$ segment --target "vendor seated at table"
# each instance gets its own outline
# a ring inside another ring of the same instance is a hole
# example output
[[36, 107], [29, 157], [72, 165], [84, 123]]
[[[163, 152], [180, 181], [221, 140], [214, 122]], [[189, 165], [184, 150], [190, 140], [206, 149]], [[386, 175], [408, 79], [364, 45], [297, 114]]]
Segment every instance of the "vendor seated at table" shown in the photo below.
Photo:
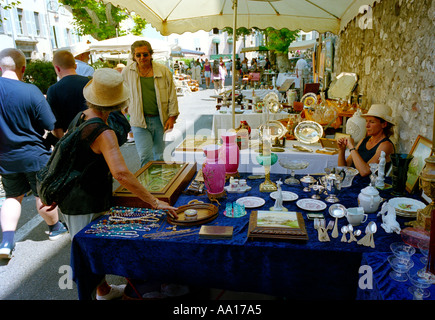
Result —
[[[391, 116], [392, 111], [388, 106], [381, 104], [373, 104], [367, 113], [362, 115], [366, 120], [366, 137], [359, 142], [356, 147], [352, 138], [342, 138], [338, 140], [338, 146], [339, 150], [338, 157], [338, 166], [351, 166], [356, 168], [362, 177], [371, 175], [369, 163], [379, 163], [379, 159], [382, 150], [385, 152], [386, 166], [385, 172], [388, 172], [391, 162], [390, 156], [394, 151], [394, 146], [389, 138], [393, 133], [393, 129], [394, 123]], [[350, 154], [346, 160], [345, 156], [346, 146], [349, 150]]]

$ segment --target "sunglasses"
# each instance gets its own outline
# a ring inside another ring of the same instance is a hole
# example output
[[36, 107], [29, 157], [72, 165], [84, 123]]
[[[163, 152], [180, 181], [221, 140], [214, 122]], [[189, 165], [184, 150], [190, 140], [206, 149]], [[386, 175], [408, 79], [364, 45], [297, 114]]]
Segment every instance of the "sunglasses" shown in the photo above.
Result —
[[136, 58], [140, 58], [142, 56], [145, 58], [149, 56], [151, 54], [147, 53], [137, 53], [135, 54]]

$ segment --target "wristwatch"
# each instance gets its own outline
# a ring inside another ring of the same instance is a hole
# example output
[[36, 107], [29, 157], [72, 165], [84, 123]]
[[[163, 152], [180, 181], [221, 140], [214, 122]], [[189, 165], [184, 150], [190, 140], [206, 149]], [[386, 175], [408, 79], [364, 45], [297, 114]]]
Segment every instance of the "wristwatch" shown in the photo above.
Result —
[[354, 147], [348, 150], [350, 151], [350, 152], [354, 150], [356, 150], [356, 148]]

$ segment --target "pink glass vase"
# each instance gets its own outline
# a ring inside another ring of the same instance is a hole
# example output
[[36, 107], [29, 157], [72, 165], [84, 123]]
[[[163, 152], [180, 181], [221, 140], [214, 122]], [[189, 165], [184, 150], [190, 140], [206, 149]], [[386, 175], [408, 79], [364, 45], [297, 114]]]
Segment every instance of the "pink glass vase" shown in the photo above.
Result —
[[239, 161], [240, 155], [239, 148], [236, 142], [237, 136], [237, 132], [227, 132], [221, 136], [223, 141], [223, 145], [222, 146], [219, 153], [219, 158], [220, 162], [225, 164], [226, 172], [227, 175], [233, 176], [238, 174]]
[[204, 183], [209, 197], [217, 198], [225, 194], [224, 189], [226, 178], [226, 173], [225, 164], [219, 161], [219, 154], [220, 146], [216, 145], [209, 145], [202, 148], [206, 156], [206, 159], [202, 167], [202, 170], [204, 178]]

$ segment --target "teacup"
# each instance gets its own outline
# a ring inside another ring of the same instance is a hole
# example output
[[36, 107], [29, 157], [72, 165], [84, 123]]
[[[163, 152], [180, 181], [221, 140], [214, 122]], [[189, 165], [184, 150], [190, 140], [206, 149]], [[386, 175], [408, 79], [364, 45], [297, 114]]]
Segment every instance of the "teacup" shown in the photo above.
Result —
[[363, 223], [367, 220], [368, 215], [364, 213], [364, 209], [361, 207], [355, 207], [353, 208], [348, 208], [346, 213], [346, 217], [349, 223], [353, 226], [357, 226]]

